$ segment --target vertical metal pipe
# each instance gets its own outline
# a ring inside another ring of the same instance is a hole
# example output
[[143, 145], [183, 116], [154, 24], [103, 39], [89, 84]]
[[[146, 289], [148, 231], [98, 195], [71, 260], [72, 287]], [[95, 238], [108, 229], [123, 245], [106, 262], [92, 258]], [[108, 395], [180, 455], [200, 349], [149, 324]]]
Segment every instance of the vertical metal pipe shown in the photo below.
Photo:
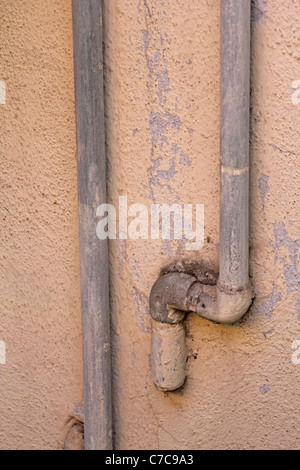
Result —
[[106, 202], [106, 174], [103, 84], [102, 21], [102, 0], [73, 0], [72, 6], [73, 10], [74, 59], [76, 116], [77, 160], [79, 215], [81, 294], [83, 349], [84, 405], [85, 416], [84, 425], [85, 449], [90, 450], [104, 450], [112, 448], [111, 375], [108, 261], [108, 249], [107, 240], [99, 240], [96, 235], [96, 210], [99, 205]]
[[248, 281], [248, 229], [249, 205], [249, 126], [250, 60], [250, 0], [221, 0], [221, 119], [220, 142], [220, 263], [219, 282], [221, 286], [236, 289], [246, 285]]

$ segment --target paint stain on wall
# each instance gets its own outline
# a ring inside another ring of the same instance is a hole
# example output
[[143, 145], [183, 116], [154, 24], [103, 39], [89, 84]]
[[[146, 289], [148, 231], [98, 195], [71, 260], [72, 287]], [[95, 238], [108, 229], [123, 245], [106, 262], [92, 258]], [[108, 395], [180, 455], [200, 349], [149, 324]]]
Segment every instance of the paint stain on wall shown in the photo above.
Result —
[[267, 175], [263, 174], [262, 174], [259, 180], [260, 197], [263, 209], [264, 211], [265, 207], [265, 198], [268, 193], [270, 190], [269, 183], [268, 185], [269, 178]]
[[[299, 259], [300, 239], [293, 241], [290, 237], [286, 229], [284, 222], [276, 222], [274, 226], [275, 248], [277, 252], [283, 247], [288, 246], [289, 258], [287, 261], [285, 258], [280, 258], [283, 263], [283, 271], [288, 295], [295, 290], [300, 296], [300, 275], [298, 269], [297, 263]], [[299, 302], [296, 303], [299, 309]]]
[[264, 395], [270, 391], [270, 387], [268, 385], [264, 384], [264, 385], [259, 387], [259, 389], [260, 393]]
[[278, 303], [282, 300], [282, 296], [280, 292], [278, 291], [277, 286], [274, 282], [273, 285], [273, 290], [266, 300], [259, 305], [257, 312], [258, 315], [262, 315], [267, 317], [268, 318], [272, 318], [273, 313], [276, 308]]
[[135, 310], [136, 323], [141, 332], [148, 333], [151, 331], [150, 326], [150, 319], [149, 302], [148, 297], [139, 291], [137, 287], [133, 287], [132, 294], [133, 300], [137, 308]]
[[[166, 161], [163, 154], [158, 155], [157, 152], [163, 150], [164, 145], [168, 145], [168, 140], [165, 134], [169, 128], [174, 129], [178, 131], [181, 127], [181, 121], [178, 115], [167, 112], [162, 113], [156, 112], [151, 112], [149, 118], [149, 126], [152, 136], [151, 143], [152, 141], [151, 150], [151, 162], [149, 183], [151, 200], [155, 200], [154, 188], [158, 186], [161, 189], [161, 180], [168, 182], [173, 179], [177, 172], [176, 165], [176, 157], [173, 157], [168, 160], [168, 169], [161, 169], [160, 166]], [[173, 143], [172, 149], [174, 149], [174, 145]]]

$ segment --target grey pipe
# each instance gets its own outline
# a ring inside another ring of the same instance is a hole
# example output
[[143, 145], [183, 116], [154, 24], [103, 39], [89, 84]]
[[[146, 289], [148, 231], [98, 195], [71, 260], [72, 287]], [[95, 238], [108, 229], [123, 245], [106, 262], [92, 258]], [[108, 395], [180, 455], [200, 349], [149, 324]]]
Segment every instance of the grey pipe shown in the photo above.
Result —
[[252, 294], [248, 271], [249, 267], [248, 259], [249, 243], [248, 227], [249, 207], [249, 112], [250, 70], [250, 0], [221, 0], [221, 82], [220, 119], [221, 123], [220, 136], [220, 253], [218, 281], [213, 285], [206, 285], [191, 274], [175, 273], [167, 273], [160, 277], [152, 288], [150, 296], [150, 311], [152, 319], [152, 377], [155, 384], [161, 390], [174, 390], [182, 385], [185, 377], [184, 366], [186, 359], [185, 339], [183, 318], [185, 313], [191, 311], [206, 319], [221, 323], [232, 323], [240, 319], [246, 312], [251, 304]]
[[102, 0], [73, 0], [72, 6], [73, 10], [74, 58], [76, 116], [77, 163], [79, 214], [80, 256], [82, 327], [84, 394], [84, 428], [85, 450], [108, 450], [112, 448], [111, 376], [108, 262], [108, 249], [107, 240], [99, 240], [96, 235], [96, 210], [99, 205], [106, 202], [106, 174], [103, 84], [102, 27]]
[[250, 0], [221, 0], [221, 54], [220, 103], [221, 110], [220, 123], [220, 247], [219, 282], [223, 286], [236, 289], [245, 286], [248, 282], [248, 234], [249, 200], [248, 192], [249, 178], [249, 93], [250, 71]]
[[249, 278], [249, 132], [250, 90], [250, 32], [251, 0], [221, 0], [221, 49], [220, 100], [220, 247], [219, 276], [217, 290], [218, 314], [221, 322], [233, 322], [239, 320], [248, 309], [251, 302], [251, 288]]

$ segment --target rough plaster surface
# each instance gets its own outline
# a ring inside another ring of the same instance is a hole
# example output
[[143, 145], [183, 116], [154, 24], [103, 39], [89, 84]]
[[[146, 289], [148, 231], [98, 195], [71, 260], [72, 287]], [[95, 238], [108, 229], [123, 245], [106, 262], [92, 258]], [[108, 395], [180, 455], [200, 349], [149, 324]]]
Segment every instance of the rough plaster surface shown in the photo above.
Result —
[[198, 2], [194, 1], [104, 0], [105, 36], [107, 141], [110, 174], [109, 185], [110, 202], [117, 204], [119, 195], [127, 195], [129, 204], [142, 203], [149, 207], [152, 202], [204, 203], [205, 207], [205, 245], [199, 252], [187, 252], [182, 242], [155, 240], [115, 240], [110, 243], [114, 393], [114, 434], [116, 449], [242, 449], [299, 448], [299, 381], [300, 367], [292, 362], [292, 344], [299, 336], [299, 157], [299, 131], [300, 109], [291, 102], [291, 83], [300, 77], [297, 25], [300, 18], [300, 6], [294, 1], [252, 1], [251, 175], [251, 221], [250, 270], [256, 297], [250, 311], [236, 326], [216, 325], [192, 315], [186, 321], [189, 354], [186, 385], [176, 393], [161, 393], [152, 385], [150, 369], [150, 327], [148, 303], [150, 289], [163, 266], [182, 258], [193, 258], [215, 268], [218, 264], [218, 209], [219, 87], [219, 2], [215, 0]]
[[1, 42], [0, 77], [6, 84], [6, 104], [1, 106], [0, 215], [1, 219], [0, 270], [0, 339], [6, 343], [6, 365], [0, 365], [0, 449], [62, 449], [69, 429], [69, 417], [76, 403], [82, 399], [81, 340], [76, 170], [71, 1], [49, 0], [18, 0], [11, 2], [0, 0], [0, 34]]

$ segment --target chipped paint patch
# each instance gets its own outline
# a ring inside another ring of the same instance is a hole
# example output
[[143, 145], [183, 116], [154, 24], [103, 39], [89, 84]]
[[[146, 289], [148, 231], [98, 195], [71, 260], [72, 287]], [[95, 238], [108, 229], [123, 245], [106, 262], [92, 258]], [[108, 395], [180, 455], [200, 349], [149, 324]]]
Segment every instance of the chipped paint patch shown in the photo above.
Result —
[[287, 262], [285, 258], [282, 259], [283, 265], [283, 271], [286, 283], [287, 295], [294, 291], [300, 294], [300, 276], [298, 270], [297, 262], [299, 258], [300, 239], [293, 241], [290, 237], [286, 229], [284, 222], [278, 222], [274, 224], [275, 249], [278, 251], [281, 247], [286, 246], [288, 247], [289, 255], [289, 262]]
[[269, 183], [268, 185], [269, 178], [267, 175], [263, 174], [262, 174], [259, 180], [260, 197], [263, 209], [264, 211], [265, 205], [265, 198], [268, 193], [270, 190]]
[[157, 81], [158, 91], [157, 93], [160, 105], [165, 103], [166, 101], [167, 100], [163, 98], [163, 95], [169, 93], [170, 89], [169, 75], [167, 67], [165, 67], [164, 71], [161, 73], [157, 73], [156, 77]]
[[136, 307], [135, 312], [136, 319], [136, 323], [141, 332], [147, 333], [151, 331], [150, 324], [150, 317], [149, 304], [148, 297], [140, 292], [135, 286], [132, 291], [132, 296], [134, 303]]
[[[151, 162], [149, 183], [150, 191], [150, 196], [153, 201], [155, 200], [154, 192], [154, 188], [157, 187], [161, 188], [161, 181], [170, 182], [177, 173], [176, 166], [176, 157], [169, 158], [169, 167], [161, 170], [160, 165], [164, 162], [164, 158], [160, 155], [156, 156], [155, 153], [156, 149], [162, 151], [164, 145], [168, 146], [169, 144], [168, 140], [165, 134], [169, 128], [177, 130], [181, 129], [181, 120], [177, 115], [166, 112], [162, 113], [156, 112], [151, 112], [149, 118], [149, 128], [152, 135]], [[174, 144], [172, 144], [173, 154], [175, 149]]]
[[181, 165], [190, 166], [191, 166], [191, 162], [188, 156], [189, 155], [187, 155], [183, 152], [181, 152], [180, 155], [180, 161], [179, 161]]
[[282, 300], [282, 296], [280, 292], [279, 292], [275, 283], [273, 283], [273, 290], [271, 294], [269, 296], [266, 301], [262, 302], [259, 306], [257, 312], [258, 315], [262, 315], [267, 317], [268, 318], [272, 318], [272, 315], [277, 306], [278, 303]]
[[159, 185], [159, 180], [162, 179], [166, 181], [169, 181], [176, 175], [177, 171], [175, 165], [175, 158], [173, 158], [169, 160], [169, 166], [168, 170], [159, 170], [157, 171], [157, 175], [154, 181], [155, 183]]
[[[178, 165], [191, 166], [192, 162], [187, 154], [181, 151], [179, 145], [174, 140], [174, 131], [179, 131], [182, 127], [182, 123], [180, 118], [177, 114], [173, 114], [171, 110], [177, 111], [177, 97], [175, 107], [173, 102], [171, 106], [166, 106], [171, 88], [168, 66], [168, 55], [169, 51], [166, 45], [168, 42], [168, 34], [162, 32], [158, 33], [157, 29], [151, 20], [153, 11], [150, 11], [149, 6], [145, 0], [144, 2], [139, 1], [138, 8], [140, 14], [144, 10], [144, 17], [145, 25], [141, 32], [142, 42], [139, 50], [143, 53], [148, 71], [147, 87], [149, 88], [152, 96], [156, 96], [156, 103], [149, 115], [149, 128], [152, 135], [151, 140], [151, 146], [149, 176], [148, 182], [149, 194], [150, 199], [155, 202], [161, 198], [162, 190], [166, 189], [171, 197], [175, 197], [172, 181], [175, 176], [179, 171]], [[171, 134], [173, 142], [169, 142]], [[170, 111], [165, 111], [167, 107]]]
[[177, 115], [166, 112], [162, 114], [158, 112], [151, 112], [149, 119], [149, 127], [152, 134], [152, 141], [153, 145], [157, 145], [159, 138], [164, 135], [168, 128], [170, 127], [178, 131], [181, 127], [181, 120]]
[[296, 306], [297, 316], [300, 321], [300, 299], [298, 299], [296, 303]]

